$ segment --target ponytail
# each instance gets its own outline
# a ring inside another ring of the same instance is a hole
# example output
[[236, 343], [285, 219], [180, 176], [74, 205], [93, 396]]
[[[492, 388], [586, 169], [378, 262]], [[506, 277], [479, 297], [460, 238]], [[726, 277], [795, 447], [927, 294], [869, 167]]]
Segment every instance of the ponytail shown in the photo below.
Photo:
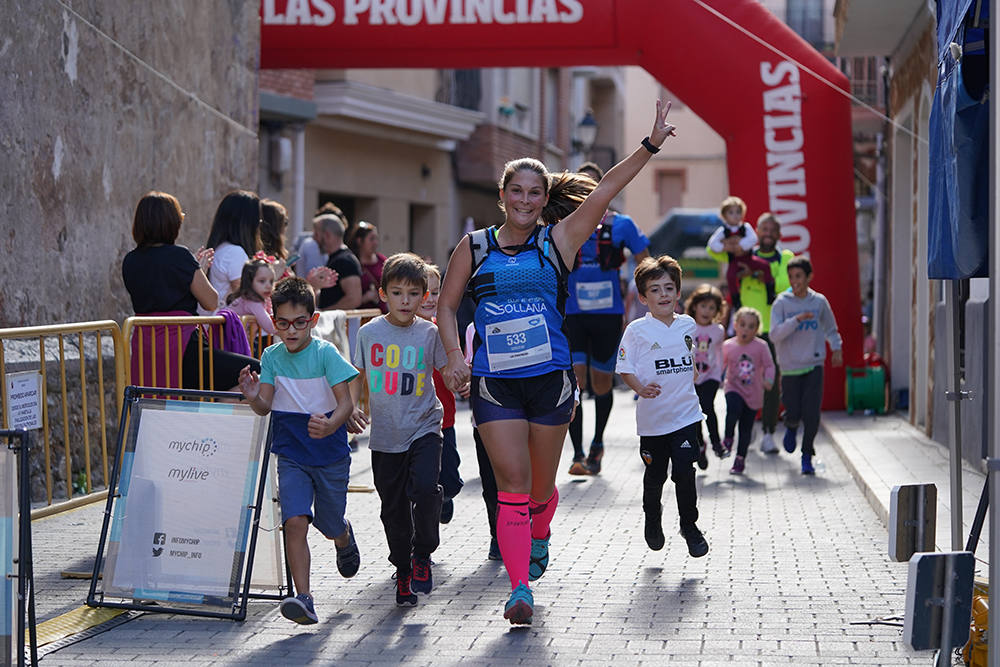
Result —
[[540, 216], [543, 222], [547, 224], [555, 224], [576, 210], [597, 185], [596, 181], [584, 174], [564, 171], [559, 174], [550, 174], [549, 199]]

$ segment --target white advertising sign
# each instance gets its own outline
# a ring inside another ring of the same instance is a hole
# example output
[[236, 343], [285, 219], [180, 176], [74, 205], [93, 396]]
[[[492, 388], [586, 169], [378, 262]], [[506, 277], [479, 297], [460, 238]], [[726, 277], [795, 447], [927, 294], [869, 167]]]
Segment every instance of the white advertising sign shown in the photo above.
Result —
[[285, 578], [282, 570], [283, 564], [282, 552], [280, 506], [277, 500], [277, 486], [276, 457], [272, 456], [269, 460], [268, 474], [263, 496], [260, 524], [257, 528], [257, 540], [254, 555], [251, 587], [255, 589], [276, 590], [282, 587]]
[[257, 485], [261, 448], [266, 432], [267, 419], [258, 416], [245, 406], [181, 401], [142, 401], [132, 414], [138, 424], [122, 458], [118, 497], [115, 502], [104, 577], [105, 592], [139, 599], [162, 600], [224, 606], [235, 596], [239, 587], [250, 521], [250, 511]]
[[7, 406], [7, 424], [10, 429], [25, 429], [29, 430], [42, 428], [42, 386], [40, 373], [33, 371], [6, 374]]
[[17, 492], [16, 456], [9, 450], [4, 442], [0, 441], [0, 571], [3, 575], [0, 586], [0, 664], [9, 665], [17, 662], [17, 649], [15, 643], [17, 636], [17, 574], [14, 561], [17, 555], [18, 543], [17, 519], [18, 515]]

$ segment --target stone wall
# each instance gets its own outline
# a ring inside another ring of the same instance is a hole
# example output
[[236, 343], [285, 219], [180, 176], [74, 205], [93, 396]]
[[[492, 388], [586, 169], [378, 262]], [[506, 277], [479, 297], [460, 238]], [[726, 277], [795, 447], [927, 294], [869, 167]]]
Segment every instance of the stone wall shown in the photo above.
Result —
[[0, 110], [0, 193], [0, 251], [6, 261], [0, 263], [0, 328], [102, 319], [121, 320], [132, 312], [120, 275], [121, 260], [132, 247], [131, 224], [135, 204], [144, 192], [155, 188], [177, 195], [187, 215], [178, 242], [193, 248], [205, 243], [214, 209], [223, 195], [234, 187], [257, 189], [257, 70], [259, 55], [258, 3], [233, 0], [136, 3], [98, 0], [69, 0], [39, 4], [33, 0], [7, 0], [0, 4], [0, 83], [5, 91]]

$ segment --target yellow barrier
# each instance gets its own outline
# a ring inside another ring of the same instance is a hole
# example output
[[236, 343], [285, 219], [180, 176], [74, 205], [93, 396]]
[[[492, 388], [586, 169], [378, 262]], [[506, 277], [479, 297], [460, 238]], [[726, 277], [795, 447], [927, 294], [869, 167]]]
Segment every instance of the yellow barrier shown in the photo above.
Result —
[[[46, 507], [32, 512], [33, 518], [97, 500], [106, 495], [106, 489], [96, 494], [92, 464], [91, 439], [91, 418], [88, 400], [88, 389], [96, 389], [96, 402], [99, 421], [101, 486], [105, 485], [109, 474], [109, 441], [114, 442], [121, 406], [119, 399], [113, 411], [115, 419], [109, 427], [105, 385], [104, 336], [110, 336], [114, 351], [113, 365], [116, 388], [115, 395], [120, 396], [127, 381], [124, 352], [120, 328], [116, 322], [109, 320], [44, 326], [0, 329], [0, 398], [4, 407], [8, 406], [7, 371], [4, 342], [8, 341], [37, 339], [38, 358], [27, 363], [30, 367], [36, 364], [41, 378], [41, 443], [44, 460]], [[52, 417], [49, 409], [48, 372], [46, 356], [46, 338], [57, 338], [58, 354], [58, 380], [59, 384], [62, 450], [65, 468], [66, 501], [54, 506], [53, 456], [54, 452]], [[75, 337], [79, 350], [78, 384], [73, 382], [72, 373], [67, 372], [65, 337]], [[74, 471], [70, 433], [71, 424], [82, 429], [83, 470]], [[94, 340], [97, 382], [96, 388], [87, 382], [87, 346], [84, 334], [92, 335]], [[79, 400], [71, 408], [69, 394], [79, 392]], [[3, 428], [9, 427], [6, 407], [2, 416]], [[74, 482], [81, 484], [80, 493], [74, 497]]]
[[[211, 389], [214, 385], [214, 351], [221, 327], [225, 320], [222, 316], [192, 316], [146, 317], [137, 316], [128, 318], [122, 324], [122, 339], [126, 356], [125, 366], [129, 374], [129, 380], [132, 385], [171, 388], [183, 388], [183, 358], [184, 354], [183, 329], [194, 327], [191, 335], [199, 337], [199, 346], [204, 345], [206, 335], [208, 359], [207, 365], [202, 354], [198, 354], [198, 380], [197, 389]], [[157, 340], [161, 338], [168, 344], [160, 346]], [[133, 362], [133, 348], [138, 359]], [[158, 371], [162, 359], [163, 373]], [[148, 376], [146, 371], [147, 361], [150, 368]], [[136, 344], [132, 342], [137, 333]], [[176, 344], [170, 345], [172, 337]], [[123, 399], [120, 393], [119, 402]]]
[[[116, 439], [125, 385], [179, 388], [183, 386], [183, 347], [181, 331], [185, 327], [194, 327], [193, 336], [206, 337], [207, 356], [198, 354], [198, 388], [211, 388], [214, 382], [213, 355], [214, 343], [224, 319], [220, 316], [200, 317], [130, 317], [120, 326], [111, 320], [41, 326], [0, 329], [0, 405], [8, 406], [7, 368], [4, 341], [37, 339], [37, 359], [27, 364], [37, 366], [41, 379], [41, 442], [45, 480], [45, 506], [33, 510], [31, 518], [38, 518], [106, 498], [110, 461]], [[61, 422], [54, 429], [49, 407], [49, 374], [46, 361], [46, 338], [57, 338], [58, 362], [58, 394], [62, 399], [55, 417]], [[261, 330], [252, 315], [242, 318], [254, 356], [258, 358], [275, 339]], [[96, 405], [100, 426], [100, 480], [95, 484], [91, 447], [91, 408]], [[345, 311], [348, 338], [361, 325], [381, 314], [376, 308]], [[113, 344], [114, 393], [107, 391], [105, 379], [106, 359], [102, 345], [109, 336]], [[67, 372], [66, 337], [75, 338], [80, 352], [78, 373]], [[74, 471], [71, 426], [82, 431], [82, 464]], [[132, 338], [148, 329], [159, 329], [162, 334], [139, 335], [136, 341], [137, 377], [132, 377]], [[89, 359], [96, 364], [96, 387], [88, 378], [87, 364], [90, 337], [97, 352]], [[56, 480], [52, 470], [55, 451], [61, 454], [65, 480]], [[108, 423], [107, 396], [115, 396], [114, 422]], [[65, 481], [66, 498], [55, 498], [56, 481]], [[7, 409], [2, 409], [2, 426], [9, 429]], [[147, 375], [144, 359], [153, 360]], [[76, 394], [80, 400], [71, 405], [70, 396]], [[92, 402], [88, 395], [88, 390], [97, 392]], [[159, 347], [159, 340], [175, 343]], [[74, 482], [81, 488], [74, 491]]]

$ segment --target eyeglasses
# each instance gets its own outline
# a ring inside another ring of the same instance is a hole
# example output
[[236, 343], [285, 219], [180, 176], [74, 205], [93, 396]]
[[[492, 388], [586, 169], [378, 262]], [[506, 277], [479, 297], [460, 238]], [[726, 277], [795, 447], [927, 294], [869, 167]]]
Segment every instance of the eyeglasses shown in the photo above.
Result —
[[308, 326], [312, 321], [312, 317], [308, 318], [298, 318], [293, 321], [289, 321], [282, 318], [278, 318], [273, 320], [277, 329], [283, 330], [287, 330], [291, 327], [297, 330], [302, 330], [308, 327]]

